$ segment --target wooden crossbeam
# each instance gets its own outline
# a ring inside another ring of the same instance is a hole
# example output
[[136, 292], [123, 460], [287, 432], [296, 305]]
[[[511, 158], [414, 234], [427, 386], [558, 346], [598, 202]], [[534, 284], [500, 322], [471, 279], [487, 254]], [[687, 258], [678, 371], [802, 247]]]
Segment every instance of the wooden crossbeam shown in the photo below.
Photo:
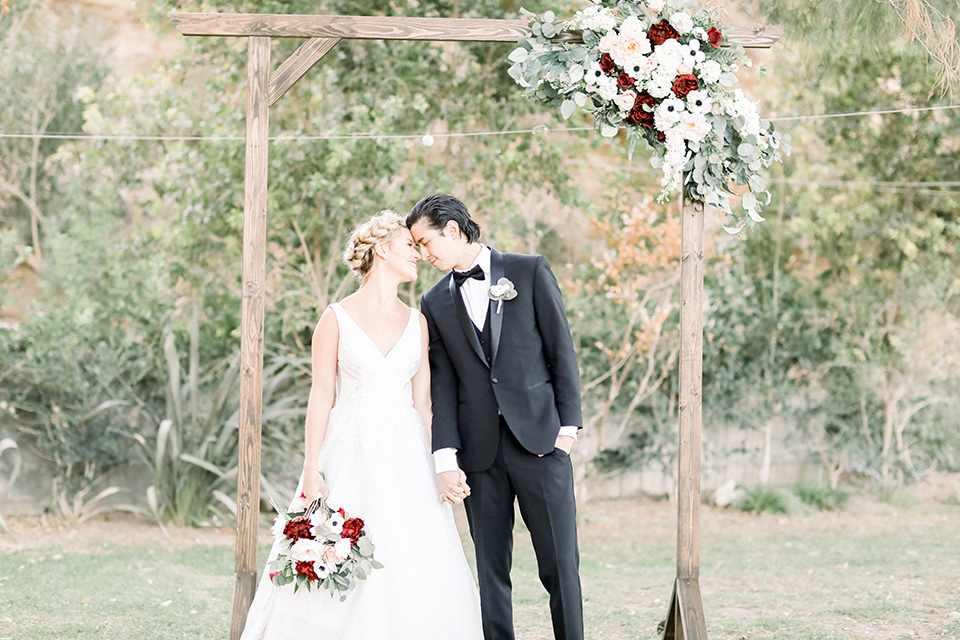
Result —
[[[518, 38], [531, 35], [527, 20], [430, 18], [317, 15], [233, 14], [199, 13], [172, 13], [171, 18], [179, 33], [190, 36], [256, 36], [302, 38], [337, 38], [391, 40], [473, 41], [480, 42], [516, 42]], [[724, 25], [721, 29], [729, 42], [743, 45], [747, 48], [770, 48], [784, 35], [784, 27], [768, 25], [752, 26]], [[571, 42], [581, 42], [576, 32], [568, 32], [560, 38]]]

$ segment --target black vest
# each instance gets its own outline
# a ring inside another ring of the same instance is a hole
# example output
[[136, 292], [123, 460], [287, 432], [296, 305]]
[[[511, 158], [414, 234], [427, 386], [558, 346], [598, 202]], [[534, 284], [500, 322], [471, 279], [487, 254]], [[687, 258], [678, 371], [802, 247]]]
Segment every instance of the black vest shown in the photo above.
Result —
[[475, 325], [473, 325], [479, 339], [488, 364], [491, 364], [491, 339], [490, 328], [491, 324], [490, 315], [490, 305], [488, 305], [484, 327], [482, 331]]

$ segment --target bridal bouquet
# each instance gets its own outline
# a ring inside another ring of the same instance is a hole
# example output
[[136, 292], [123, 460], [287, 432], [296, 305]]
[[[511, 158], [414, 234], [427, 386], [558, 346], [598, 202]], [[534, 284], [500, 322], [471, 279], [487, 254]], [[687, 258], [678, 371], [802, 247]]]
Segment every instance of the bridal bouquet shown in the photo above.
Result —
[[346, 598], [346, 592], [354, 588], [359, 580], [364, 580], [374, 570], [384, 566], [373, 558], [374, 546], [364, 529], [363, 519], [349, 517], [342, 508], [335, 509], [326, 501], [321, 498], [308, 503], [302, 493], [288, 512], [274, 505], [278, 513], [272, 532], [281, 547], [277, 558], [268, 565], [270, 580], [279, 587], [293, 582], [295, 591], [305, 587], [308, 591], [314, 587], [327, 589], [332, 596], [338, 594], [342, 602]]
[[[760, 120], [756, 106], [741, 90], [730, 88], [737, 82], [736, 71], [751, 64], [741, 45], [728, 45], [718, 23], [716, 8], [688, 11], [694, 0], [594, 0], [594, 5], [576, 13], [572, 20], [558, 20], [552, 11], [539, 15], [523, 11], [530, 19], [532, 36], [519, 38], [519, 47], [510, 54], [510, 74], [532, 101], [557, 106], [566, 120], [579, 108], [592, 114], [601, 136], [612, 138], [624, 127], [630, 143], [630, 154], [640, 138], [653, 150], [652, 164], [663, 171], [660, 201], [666, 199], [686, 174], [684, 193], [689, 200], [719, 207], [729, 214], [733, 183], [747, 186], [740, 203], [748, 223], [763, 220], [758, 211], [771, 199], [760, 171], [789, 151], [789, 139], [776, 132], [770, 122]], [[583, 43], [576, 42], [577, 31]]]

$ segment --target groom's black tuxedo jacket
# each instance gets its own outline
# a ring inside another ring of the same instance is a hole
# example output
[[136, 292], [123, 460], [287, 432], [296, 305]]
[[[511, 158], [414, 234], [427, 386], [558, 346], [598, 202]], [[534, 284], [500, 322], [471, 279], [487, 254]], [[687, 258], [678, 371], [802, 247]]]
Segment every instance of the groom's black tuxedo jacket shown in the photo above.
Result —
[[499, 413], [524, 448], [534, 454], [552, 453], [560, 426], [582, 426], [578, 366], [558, 284], [545, 257], [536, 255], [506, 254], [491, 250], [491, 283], [496, 284], [502, 276], [513, 282], [518, 297], [504, 302], [498, 314], [498, 301], [491, 301], [484, 335], [489, 337], [489, 362], [476, 329], [468, 315], [460, 292], [449, 273], [422, 296], [421, 309], [428, 323], [433, 415], [432, 449], [457, 448], [460, 467], [467, 472], [483, 471], [492, 464], [498, 447]]

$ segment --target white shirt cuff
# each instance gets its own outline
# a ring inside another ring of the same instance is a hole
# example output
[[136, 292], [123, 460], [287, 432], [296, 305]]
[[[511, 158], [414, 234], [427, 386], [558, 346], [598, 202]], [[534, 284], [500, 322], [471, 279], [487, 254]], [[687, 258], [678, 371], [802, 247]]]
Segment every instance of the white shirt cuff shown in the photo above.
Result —
[[578, 435], [579, 427], [575, 426], [562, 426], [559, 431], [558, 436], [565, 436], [572, 437], [575, 441], [578, 439]]
[[458, 462], [456, 457], [457, 453], [457, 449], [450, 447], [443, 448], [433, 452], [436, 472], [438, 474], [445, 472], [459, 470]]

